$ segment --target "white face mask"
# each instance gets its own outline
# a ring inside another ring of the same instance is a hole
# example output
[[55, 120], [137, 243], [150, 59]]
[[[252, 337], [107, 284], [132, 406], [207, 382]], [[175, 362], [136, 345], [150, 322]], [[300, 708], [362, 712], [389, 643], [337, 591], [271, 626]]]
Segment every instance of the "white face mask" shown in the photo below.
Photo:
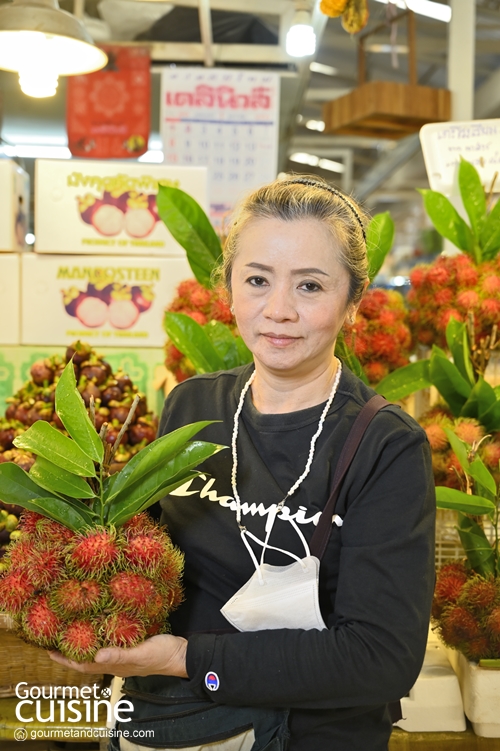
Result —
[[[242, 539], [250, 554], [256, 569], [252, 576], [224, 606], [220, 611], [234, 627], [243, 632], [250, 631], [287, 628], [308, 630], [313, 629], [327, 629], [320, 612], [318, 595], [319, 561], [317, 557], [311, 556], [307, 542], [294, 521], [289, 519], [303, 542], [306, 554], [302, 559], [293, 554], [267, 544], [276, 514], [266, 536], [259, 564], [247, 539], [247, 535], [262, 545], [260, 540], [246, 530], [241, 531]], [[278, 550], [296, 560], [288, 566], [274, 566], [263, 562], [266, 548]]]

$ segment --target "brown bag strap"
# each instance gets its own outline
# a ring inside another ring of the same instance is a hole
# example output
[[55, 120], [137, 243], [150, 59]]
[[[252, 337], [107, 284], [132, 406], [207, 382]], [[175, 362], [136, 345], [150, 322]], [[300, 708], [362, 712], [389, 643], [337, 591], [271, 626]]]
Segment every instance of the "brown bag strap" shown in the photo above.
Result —
[[366, 403], [357, 416], [345, 441], [334, 475], [331, 494], [326, 504], [313, 535], [309, 546], [311, 554], [321, 560], [326, 548], [331, 532], [335, 507], [343, 480], [350, 466], [368, 426], [377, 413], [390, 402], [380, 395], [375, 395]]

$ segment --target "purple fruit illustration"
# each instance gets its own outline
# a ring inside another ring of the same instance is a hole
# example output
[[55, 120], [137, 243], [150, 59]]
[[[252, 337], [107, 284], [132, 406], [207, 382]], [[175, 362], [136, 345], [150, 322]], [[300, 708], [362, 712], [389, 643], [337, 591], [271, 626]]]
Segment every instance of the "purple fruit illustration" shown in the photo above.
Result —
[[113, 288], [113, 284], [108, 283], [104, 282], [98, 282], [94, 284], [88, 283], [86, 292], [87, 296], [96, 297], [100, 299], [108, 305], [109, 305], [111, 298], [111, 293]]
[[138, 309], [132, 300], [113, 300], [109, 307], [109, 322], [114, 328], [121, 329], [127, 329], [132, 327], [136, 322], [140, 314]]
[[63, 302], [66, 312], [71, 316], [76, 317], [76, 309], [79, 304], [85, 299], [87, 295], [77, 288], [72, 286], [69, 290], [61, 290], [63, 297]]
[[156, 220], [149, 208], [148, 194], [142, 193], [130, 192], [127, 202], [127, 208], [125, 216], [125, 230], [130, 237], [141, 238], [150, 234], [154, 228]]
[[154, 294], [152, 285], [144, 285], [140, 286], [132, 286], [132, 299], [139, 310], [140, 313], [147, 311], [151, 306], [154, 300], [155, 295]]
[[148, 203], [149, 209], [154, 217], [156, 222], [160, 220], [160, 218], [158, 213], [156, 197], [157, 199], [157, 194], [149, 194], [148, 197]]
[[97, 208], [101, 206], [103, 202], [92, 194], [87, 194], [82, 197], [77, 197], [78, 207], [79, 212], [82, 219], [85, 223], [92, 224], [92, 217]]
[[76, 316], [83, 325], [89, 328], [96, 328], [102, 326], [106, 321], [108, 317], [108, 308], [107, 304], [97, 297], [90, 297], [86, 296], [76, 307]]
[[116, 206], [111, 204], [102, 203], [94, 212], [92, 215], [92, 224], [99, 234], [106, 236], [113, 236], [118, 234], [122, 231], [124, 223], [124, 214], [122, 210]]

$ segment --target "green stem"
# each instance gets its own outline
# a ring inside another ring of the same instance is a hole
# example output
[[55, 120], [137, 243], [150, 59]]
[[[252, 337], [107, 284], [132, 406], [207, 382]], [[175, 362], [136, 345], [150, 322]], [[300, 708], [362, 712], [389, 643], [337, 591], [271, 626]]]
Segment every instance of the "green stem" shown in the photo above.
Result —
[[103, 478], [103, 466], [99, 464], [99, 475], [100, 497], [100, 509], [101, 525], [104, 526], [104, 500], [103, 495], [104, 497]]

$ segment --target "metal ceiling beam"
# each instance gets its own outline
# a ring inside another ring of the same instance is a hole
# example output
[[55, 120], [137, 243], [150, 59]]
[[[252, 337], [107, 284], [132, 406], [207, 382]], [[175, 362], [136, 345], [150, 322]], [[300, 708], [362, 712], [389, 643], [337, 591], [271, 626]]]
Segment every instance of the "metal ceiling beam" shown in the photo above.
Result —
[[394, 148], [379, 159], [375, 165], [367, 171], [357, 185], [355, 189], [357, 200], [364, 201], [400, 167], [409, 161], [420, 149], [419, 134], [414, 134], [404, 139], [400, 140]]
[[[211, 0], [210, 5], [212, 9], [229, 11], [271, 15], [281, 15], [288, 12], [290, 5], [290, 0], [250, 0], [218, 0]], [[190, 7], [198, 7], [198, 0], [170, 0], [169, 4], [172, 5]], [[134, 0], [134, 2], [151, 2], [151, 0]], [[153, 2], [162, 2], [166, 5], [165, 0], [153, 0]]]
[[[278, 45], [223, 44], [212, 44], [212, 49], [214, 62], [227, 62], [257, 64], [267, 64], [271, 65], [296, 63], [296, 59], [291, 57]], [[159, 42], [149, 42], [151, 58], [154, 61], [197, 62], [203, 62], [205, 58], [205, 49], [203, 43]], [[126, 42], [127, 46], [132, 43]], [[144, 45], [144, 41], [139, 44]]]

